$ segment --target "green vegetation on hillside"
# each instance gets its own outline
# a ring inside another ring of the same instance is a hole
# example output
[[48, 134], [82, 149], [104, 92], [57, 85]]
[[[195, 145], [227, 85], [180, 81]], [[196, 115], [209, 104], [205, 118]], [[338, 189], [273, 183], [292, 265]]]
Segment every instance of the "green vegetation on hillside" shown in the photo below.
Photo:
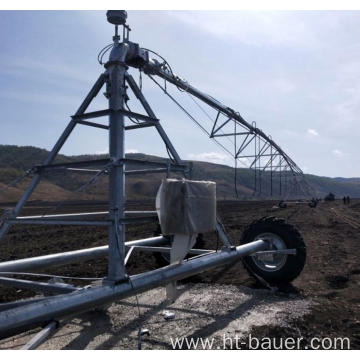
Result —
[[[42, 163], [48, 154], [47, 150], [29, 146], [0, 145], [0, 183], [6, 184], [22, 174], [25, 170]], [[230, 199], [235, 197], [234, 184], [234, 169], [230, 166], [194, 161], [192, 176], [194, 180], [209, 180], [217, 182], [217, 194], [220, 199]], [[315, 197], [323, 197], [330, 192], [334, 193], [338, 198], [347, 195], [354, 197], [360, 197], [360, 178], [351, 179], [322, 177], [313, 175], [306, 175], [306, 178], [316, 191]], [[48, 183], [49, 199], [51, 198], [51, 192], [55, 190], [59, 193], [72, 193], [90, 179], [92, 175], [62, 170], [44, 174], [44, 180]], [[127, 184], [128, 198], [134, 199], [147, 198], [154, 198], [163, 174], [150, 174], [145, 177], [139, 175], [127, 177]], [[237, 172], [237, 186], [240, 199], [251, 199], [253, 194], [254, 174], [253, 170], [240, 168]], [[87, 198], [105, 200], [107, 195], [108, 187], [107, 176], [100, 179], [80, 196], [74, 193], [73, 198]], [[55, 162], [63, 162], [82, 161], [107, 157], [104, 155], [92, 155], [70, 156], [58, 155]], [[262, 173], [262, 194], [269, 193], [271, 179], [270, 172]], [[127, 154], [127, 157], [143, 160], [162, 161], [166, 159], [144, 154]], [[278, 176], [274, 173], [272, 178], [273, 186], [273, 198], [280, 198]], [[6, 201], [6, 194], [2, 194], [0, 201]], [[23, 189], [26, 183], [18, 185], [19, 190]], [[38, 197], [43, 196], [44, 192], [42, 192]]]

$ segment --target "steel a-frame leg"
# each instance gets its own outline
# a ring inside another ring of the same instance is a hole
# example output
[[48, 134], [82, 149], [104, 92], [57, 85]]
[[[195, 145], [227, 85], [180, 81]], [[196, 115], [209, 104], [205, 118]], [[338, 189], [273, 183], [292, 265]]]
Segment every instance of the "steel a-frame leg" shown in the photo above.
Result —
[[[76, 121], [72, 119], [65, 129], [60, 137], [47, 157], [43, 163], [43, 165], [48, 165], [52, 163], [56, 156], [59, 152], [63, 145], [70, 135], [76, 125]], [[14, 218], [18, 215], [25, 204], [37, 186], [41, 179], [42, 174], [39, 172], [35, 174], [35, 175], [22, 196], [10, 214], [10, 218]], [[96, 97], [105, 82], [106, 75], [102, 73], [82, 103], [76, 113], [77, 116], [84, 113], [90, 104], [94, 97]], [[5, 222], [2, 225], [0, 229], [0, 241], [9, 229], [10, 224]]]
[[[149, 116], [153, 118], [157, 118], [155, 114], [148, 103], [137, 84], [133, 78], [130, 74], [126, 73], [126, 80], [134, 94], [139, 100], [142, 105]], [[167, 148], [170, 152], [174, 159], [177, 165], [181, 165], [182, 161], [180, 157], [171, 142], [166, 133], [159, 122], [154, 125], [155, 126], [159, 134], [163, 140]], [[225, 230], [218, 218], [217, 220], [216, 229], [218, 233], [221, 240], [226, 247], [231, 247], [231, 243], [226, 235]], [[184, 172], [184, 177], [188, 177], [188, 174]]]
[[[137, 84], [133, 78], [130, 74], [126, 73], [126, 80], [134, 94], [138, 99], [142, 105], [148, 115], [153, 118], [156, 118], [156, 116], [143, 94]], [[176, 150], [172, 144], [166, 133], [158, 121], [155, 125], [156, 129], [164, 142], [166, 147], [168, 148], [171, 154], [175, 160], [176, 164], [180, 165], [182, 162]]]

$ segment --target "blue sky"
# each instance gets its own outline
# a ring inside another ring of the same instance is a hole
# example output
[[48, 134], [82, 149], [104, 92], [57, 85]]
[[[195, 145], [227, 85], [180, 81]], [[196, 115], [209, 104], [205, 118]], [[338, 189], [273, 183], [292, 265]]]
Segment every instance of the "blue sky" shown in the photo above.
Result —
[[[163, 55], [178, 75], [242, 114], [249, 122], [256, 121], [258, 127], [272, 136], [305, 172], [328, 176], [358, 177], [360, 168], [358, 158], [360, 94], [360, 17], [359, 11], [257, 12], [233, 11], [228, 12], [210, 11], [129, 11], [128, 21], [132, 28], [130, 39]], [[0, 144], [32, 145], [50, 149], [90, 88], [103, 69], [96, 61], [99, 49], [111, 42], [113, 27], [105, 21], [105, 11], [0, 11]], [[194, 159], [232, 164], [222, 151], [198, 129], [148, 80], [144, 78], [144, 92], [183, 159]], [[107, 151], [107, 131], [79, 126], [61, 152], [67, 154], [100, 153]], [[126, 150], [165, 155], [164, 147], [152, 128], [127, 134]], [[188, 97], [174, 89], [173, 93], [198, 117], [204, 116]], [[100, 95], [91, 109], [102, 109], [106, 107], [106, 100]], [[135, 111], [139, 109], [132, 99], [129, 103]], [[133, 71], [134, 78], [138, 79], [138, 71]]]

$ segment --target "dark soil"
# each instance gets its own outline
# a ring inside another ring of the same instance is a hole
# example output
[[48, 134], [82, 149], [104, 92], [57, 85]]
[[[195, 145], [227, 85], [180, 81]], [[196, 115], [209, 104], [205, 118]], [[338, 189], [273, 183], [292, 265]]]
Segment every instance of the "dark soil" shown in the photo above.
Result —
[[[345, 206], [339, 202], [321, 203], [315, 208], [311, 208], [305, 204], [296, 204], [283, 209], [273, 208], [274, 202], [266, 201], [253, 201], [247, 202], [226, 201], [218, 203], [218, 212], [234, 244], [238, 244], [244, 227], [254, 220], [264, 216], [276, 216], [285, 218], [299, 229], [303, 236], [307, 246], [307, 262], [301, 275], [290, 286], [279, 290], [286, 296], [296, 293], [313, 300], [312, 313], [286, 328], [270, 327], [256, 327], [251, 335], [261, 337], [303, 337], [306, 343], [311, 337], [325, 338], [349, 337], [351, 349], [360, 349], [360, 219], [360, 201], [353, 201], [350, 206]], [[107, 242], [107, 229], [90, 227], [26, 226], [13, 226], [0, 245], [0, 261], [103, 245]], [[241, 263], [234, 264], [192, 277], [191, 281], [240, 285], [255, 287], [260, 286], [244, 269]], [[103, 277], [107, 270], [106, 259], [48, 269], [48, 273], [68, 276]], [[155, 257], [135, 252], [128, 265], [128, 273], [132, 274], [156, 268]], [[128, 240], [151, 237], [156, 229], [156, 224], [128, 225]], [[81, 203], [64, 206], [57, 212], [87, 212], [104, 210], [105, 206], [100, 203]], [[0, 303], [35, 295], [28, 291], [10, 289], [0, 287]], [[24, 210], [24, 214], [39, 214], [50, 211], [51, 206], [40, 204], [34, 204]], [[129, 210], [152, 210], [153, 203], [133, 203], [128, 206]], [[204, 237], [206, 247], [215, 248], [221, 246], [215, 235], [208, 235]]]

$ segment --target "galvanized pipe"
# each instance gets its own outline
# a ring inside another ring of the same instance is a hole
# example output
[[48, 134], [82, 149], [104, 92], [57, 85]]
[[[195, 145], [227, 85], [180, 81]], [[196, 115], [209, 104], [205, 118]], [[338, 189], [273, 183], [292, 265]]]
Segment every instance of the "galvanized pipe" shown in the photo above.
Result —
[[0, 313], [0, 337], [4, 338], [28, 329], [36, 327], [54, 319], [59, 319], [67, 316], [85, 312], [89, 310], [126, 297], [146, 291], [152, 288], [164, 285], [170, 282], [182, 279], [213, 268], [219, 266], [227, 264], [258, 251], [264, 250], [268, 249], [268, 243], [262, 240], [258, 240], [253, 242], [219, 252], [200, 257], [195, 260], [186, 261], [178, 265], [171, 265], [158, 269], [137, 275], [132, 276], [122, 282], [111, 286], [107, 285], [98, 286], [93, 288], [80, 290], [70, 294], [55, 296], [50, 299], [41, 302], [28, 305], [21, 308], [10, 309]]
[[[23, 216], [19, 216], [15, 218], [18, 220], [29, 220], [38, 219], [57, 218], [62, 218], [84, 216], [85, 216], [106, 215], [110, 213], [107, 211], [103, 211], [101, 212], [97, 212], [77, 213], [73, 213], [55, 214], [41, 215]], [[100, 170], [96, 170], [94, 171], [98, 171]]]
[[[125, 150], [124, 146], [125, 140], [125, 119], [123, 113], [126, 95], [125, 76], [126, 66], [124, 62], [128, 51], [128, 45], [124, 43], [119, 44], [117, 39], [114, 38], [114, 45], [110, 53], [108, 70], [109, 76], [108, 84], [109, 92], [109, 155], [111, 159], [121, 159], [125, 158]], [[111, 167], [109, 171], [109, 217], [113, 224], [108, 227], [108, 242], [109, 246], [108, 263], [108, 280], [113, 282], [123, 279], [126, 275], [124, 262], [125, 256], [125, 226], [123, 223], [119, 224], [118, 219], [124, 218], [125, 204], [125, 163], [122, 162], [116, 166]]]
[[41, 292], [61, 294], [68, 293], [77, 290], [81, 289], [70, 284], [60, 283], [47, 283], [27, 280], [4, 277], [0, 276], [0, 285], [17, 288], [24, 289], [28, 289], [37, 292]]
[[[90, 220], [86, 221], [76, 220], [64, 220], [44, 219], [38, 218], [40, 219], [14, 219], [6, 220], [5, 223], [10, 224], [34, 225], [55, 225], [78, 226], [98, 226], [96, 227], [104, 226], [108, 226], [114, 224], [110, 221], [102, 221]], [[128, 221], [125, 218], [124, 221]]]
[[[44, 215], [20, 216], [16, 217], [15, 220], [31, 220], [52, 219], [63, 219], [71, 217], [84, 217], [91, 216], [108, 215], [110, 211], [104, 211], [100, 212], [96, 212], [76, 213], [52, 214]], [[125, 215], [129, 215], [148, 216], [157, 217], [157, 212], [155, 211], [125, 211], [124, 213]]]
[[[37, 269], [41, 269], [54, 266], [58, 266], [83, 261], [104, 257], [108, 255], [108, 245], [97, 247], [66, 252], [47, 255], [4, 262], [0, 263], [0, 272], [20, 272]], [[131, 241], [124, 243], [127, 247], [143, 245], [150, 245], [148, 246], [167, 244], [169, 240], [161, 236]]]
[[0, 312], [3, 311], [14, 308], [20, 307], [37, 302], [42, 301], [50, 297], [52, 296], [50, 296], [48, 297], [41, 297], [26, 299], [17, 301], [2, 303], [0, 303]]
[[[5, 220], [5, 223], [13, 224], [30, 225], [55, 226], [53, 225], [70, 226], [91, 226], [102, 227], [106, 226], [107, 227], [113, 225], [114, 223], [113, 221], [109, 221], [83, 220], [62, 220], [44, 219], [38, 218], [40, 219], [21, 219]], [[154, 222], [155, 215], [149, 215], [151, 216], [137, 217], [128, 217], [118, 219], [118, 225], [125, 224], [136, 224], [141, 223]]]

